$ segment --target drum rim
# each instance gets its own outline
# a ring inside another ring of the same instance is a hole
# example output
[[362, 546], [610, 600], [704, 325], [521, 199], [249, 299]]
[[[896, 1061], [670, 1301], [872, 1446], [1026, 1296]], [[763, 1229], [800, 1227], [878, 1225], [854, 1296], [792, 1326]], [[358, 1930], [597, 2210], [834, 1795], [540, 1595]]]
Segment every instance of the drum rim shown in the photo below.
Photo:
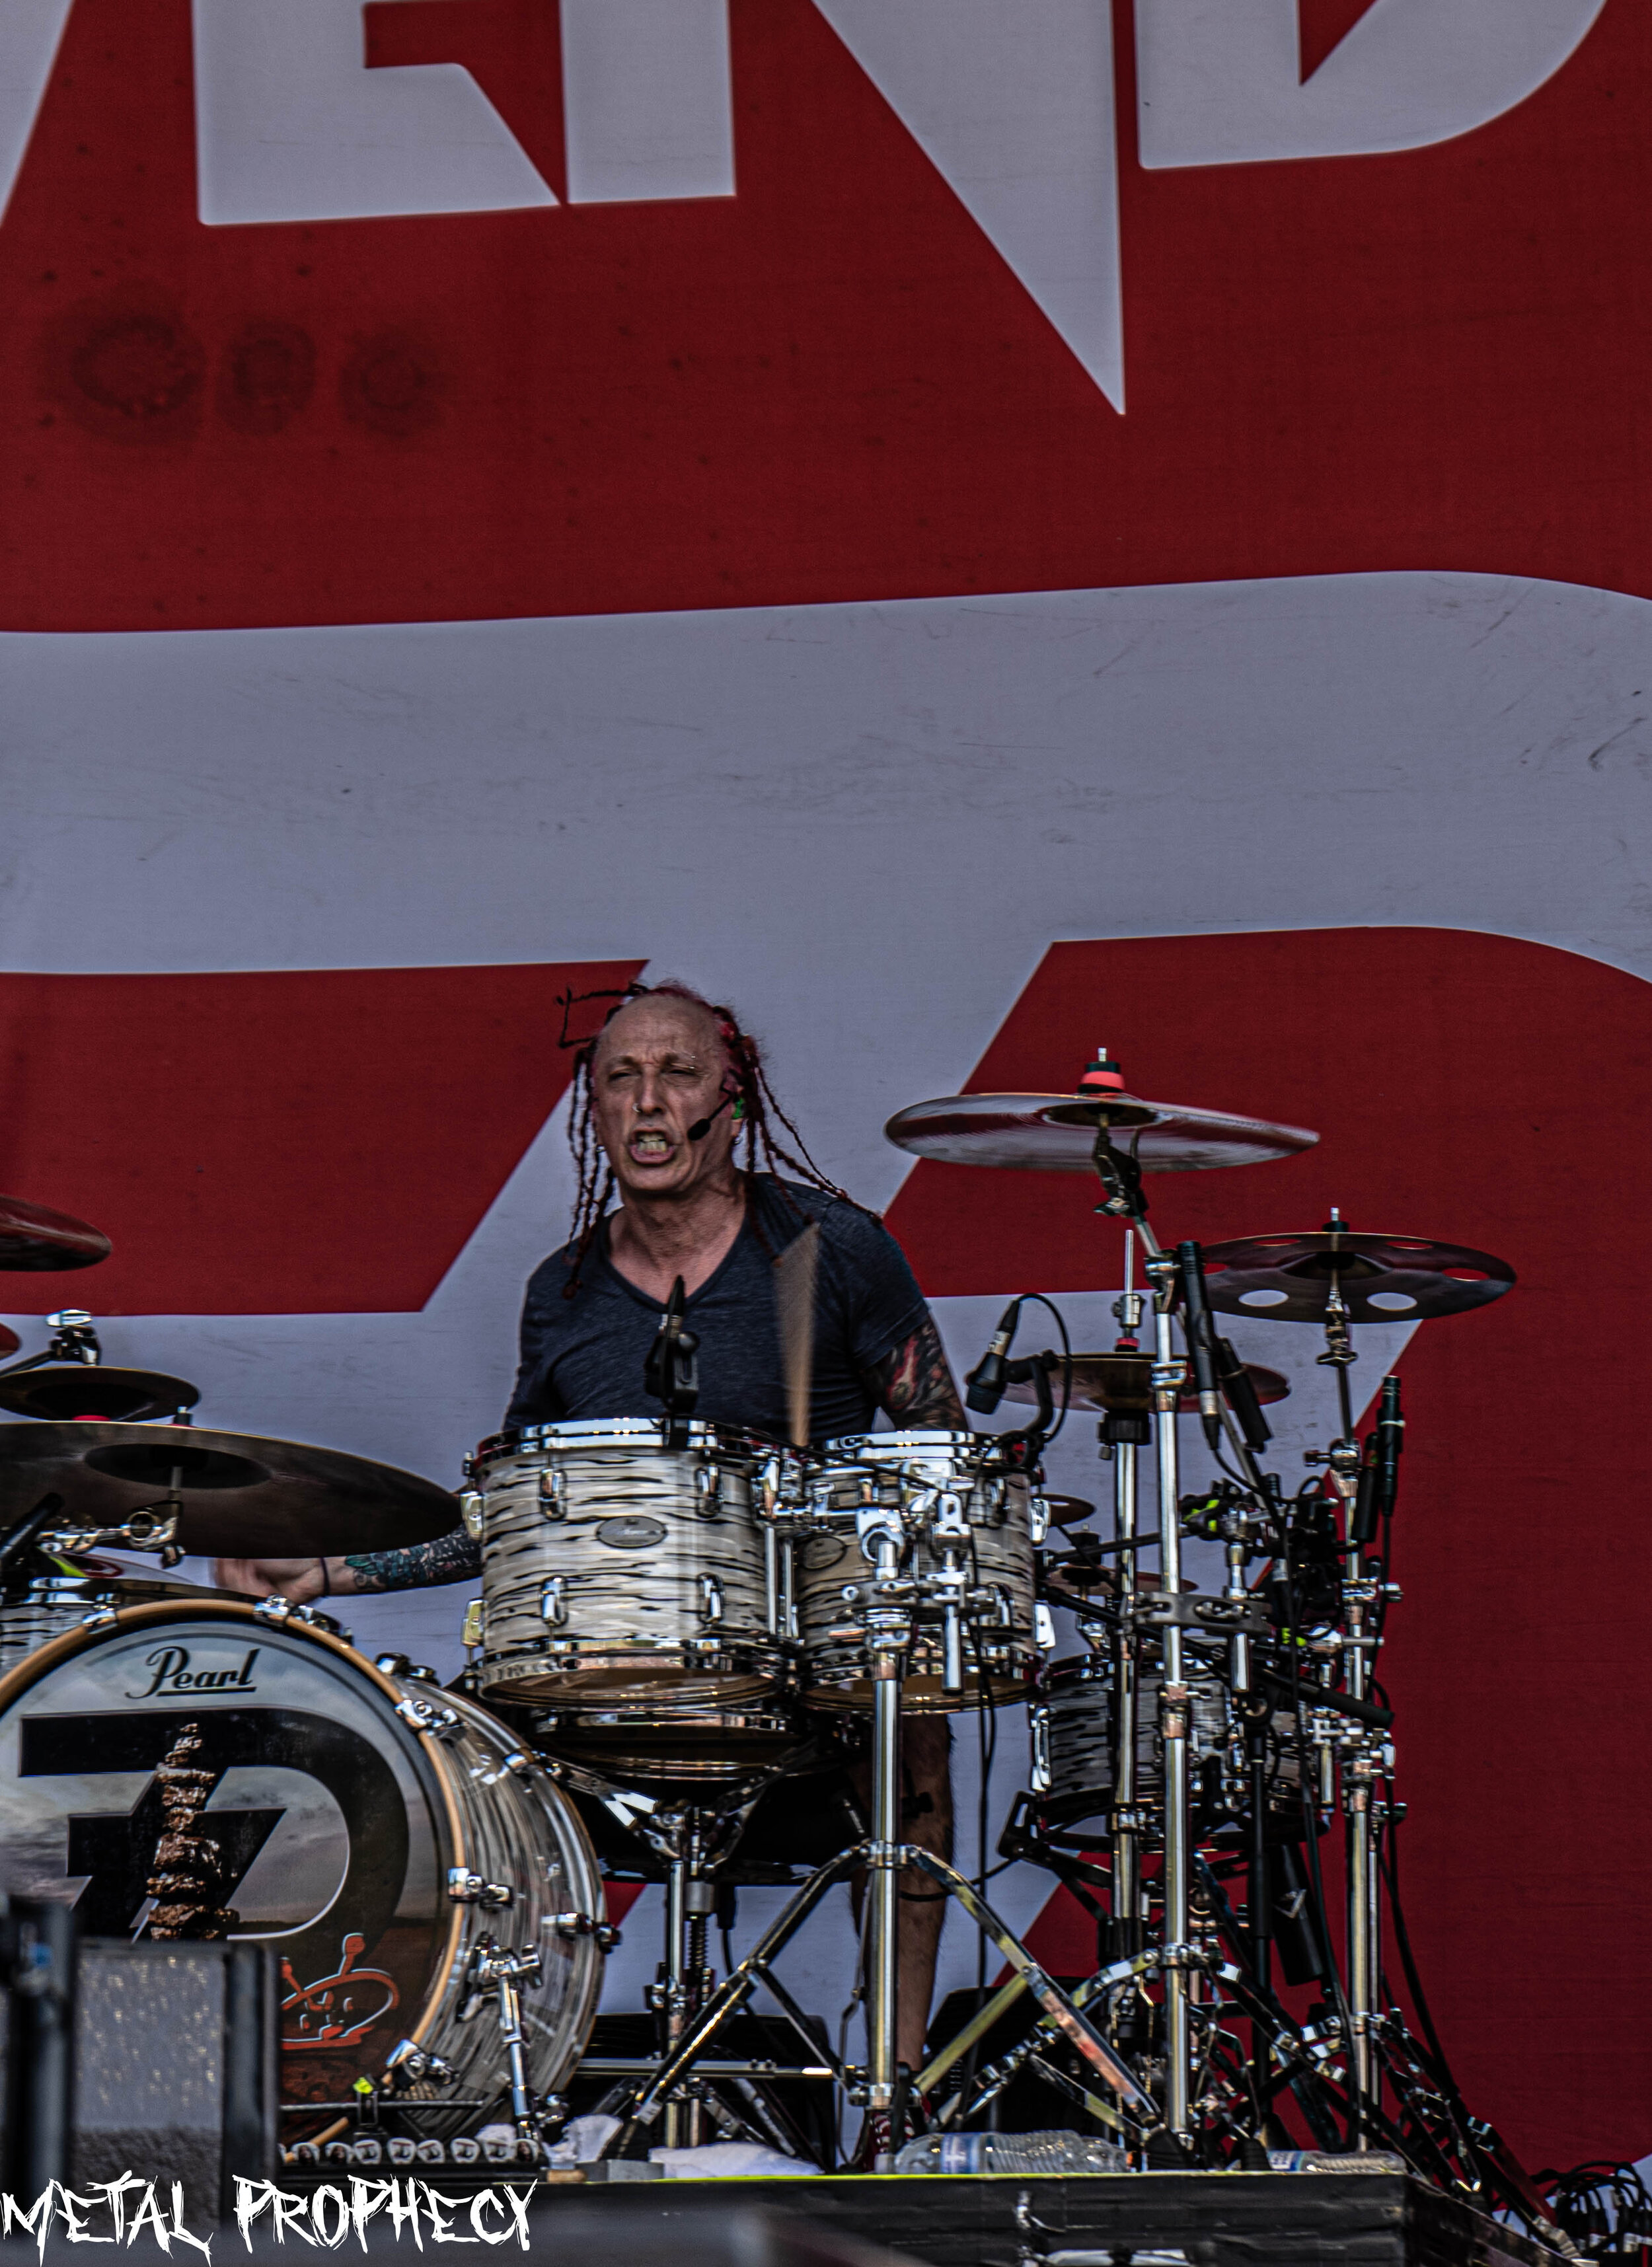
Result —
[[[422, 1764], [421, 1782], [435, 1783], [455, 1866], [471, 1866], [462, 1825], [445, 1773], [430, 1761], [442, 1753], [436, 1730], [415, 1726], [399, 1713], [404, 1696], [388, 1676], [341, 1636], [289, 1615], [261, 1612], [255, 1602], [209, 1597], [198, 1601], [160, 1600], [115, 1611], [109, 1618], [90, 1617], [28, 1654], [0, 1678], [0, 1717], [51, 1669], [94, 1641], [186, 1613], [242, 1623], [264, 1630], [299, 1635], [337, 1654], [367, 1676], [413, 1737]], [[445, 2001], [460, 1946], [466, 1908], [452, 1904], [447, 1908], [445, 1941], [426, 1991], [425, 2005], [416, 2025], [406, 2036], [417, 2046]]]
[[[563, 1420], [518, 1427], [485, 1437], [474, 1451], [469, 1464], [475, 1469], [512, 1455], [531, 1453], [561, 1445], [623, 1446], [649, 1444], [664, 1453], [682, 1453], [668, 1448], [664, 1436], [666, 1419], [628, 1418]], [[797, 1450], [751, 1430], [702, 1419], [687, 1421], [689, 1449], [734, 1443], [739, 1454], [765, 1457], [773, 1453], [798, 1454]]]

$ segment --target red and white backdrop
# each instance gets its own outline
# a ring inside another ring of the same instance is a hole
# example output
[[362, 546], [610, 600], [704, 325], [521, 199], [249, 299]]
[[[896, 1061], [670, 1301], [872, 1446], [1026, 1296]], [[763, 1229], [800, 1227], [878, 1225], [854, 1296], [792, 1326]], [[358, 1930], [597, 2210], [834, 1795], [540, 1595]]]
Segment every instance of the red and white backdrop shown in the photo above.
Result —
[[[1651, 359], [1652, 27], [1635, 0], [13, 0], [0, 19], [1, 1185], [106, 1226], [117, 1256], [71, 1286], [11, 1279], [32, 1315], [72, 1294], [97, 1305], [110, 1354], [195, 1377], [215, 1424], [327, 1441], [448, 1478], [504, 1401], [519, 1285], [564, 1216], [555, 994], [646, 967], [737, 1001], [827, 1169], [890, 1214], [962, 1356], [1010, 1290], [1061, 1294], [1081, 1337], [1104, 1330], [1120, 1253], [1082, 1185], [908, 1164], [879, 1137], [894, 1107], [966, 1084], [1060, 1086], [1105, 1038], [1141, 1090], [1319, 1127], [1306, 1159], [1156, 1186], [1164, 1231], [1215, 1237], [1349, 1217], [1506, 1254], [1521, 1287], [1486, 1315], [1367, 1335], [1361, 1386], [1399, 1359], [1410, 1412], [1390, 1683], [1401, 1711], [1409, 1907], [1440, 2023], [1472, 2100], [1535, 2162], [1649, 2148], [1644, 1313], [1652, 1061], [1652, 537], [1645, 399]], [[1327, 1416], [1310, 1334], [1253, 1323], [1245, 1343], [1292, 1367], [1286, 1468]], [[452, 1663], [453, 1593], [357, 1614]], [[823, 2004], [846, 1988], [845, 1919], [827, 1913], [801, 1950]], [[1060, 1949], [1041, 1876], [1004, 1875], [1005, 1904]], [[652, 1963], [645, 1903], [612, 1979], [626, 2005]], [[995, 1801], [1023, 1775], [1006, 1721]], [[1060, 1477], [1096, 1486], [1080, 1440]]]

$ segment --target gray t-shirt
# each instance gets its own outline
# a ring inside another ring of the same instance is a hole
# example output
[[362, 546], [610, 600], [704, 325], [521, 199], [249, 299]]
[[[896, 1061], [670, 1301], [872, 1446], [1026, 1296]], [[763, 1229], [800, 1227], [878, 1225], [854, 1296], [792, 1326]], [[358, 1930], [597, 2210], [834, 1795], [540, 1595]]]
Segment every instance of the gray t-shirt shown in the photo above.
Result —
[[[772, 1261], [813, 1220], [820, 1229], [811, 1435], [818, 1442], [868, 1429], [877, 1407], [868, 1372], [913, 1335], [929, 1316], [923, 1295], [897, 1242], [870, 1214], [811, 1187], [763, 1175], [751, 1178], [745, 1222], [717, 1272], [687, 1300], [685, 1322], [699, 1337], [699, 1396], [694, 1416], [783, 1439], [788, 1419]], [[644, 1389], [643, 1372], [664, 1307], [620, 1275], [608, 1258], [606, 1222], [597, 1231], [573, 1298], [563, 1296], [574, 1255], [567, 1245], [540, 1266], [529, 1280], [521, 1324], [521, 1362], [505, 1427], [576, 1419], [659, 1416], [662, 1405]]]

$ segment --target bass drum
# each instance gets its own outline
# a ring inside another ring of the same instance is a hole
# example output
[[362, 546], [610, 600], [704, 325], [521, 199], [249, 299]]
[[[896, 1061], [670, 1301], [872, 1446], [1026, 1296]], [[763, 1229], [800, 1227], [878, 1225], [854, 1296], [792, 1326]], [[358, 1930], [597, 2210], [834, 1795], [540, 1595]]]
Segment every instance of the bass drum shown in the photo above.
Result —
[[345, 2102], [358, 2078], [383, 2084], [387, 2061], [405, 2041], [433, 2059], [430, 2073], [404, 2092], [431, 2139], [476, 2125], [509, 2086], [495, 1989], [465, 2009], [479, 1957], [493, 1946], [538, 1955], [539, 1978], [521, 1990], [530, 2082], [539, 2096], [555, 2091], [577, 2061], [593, 2024], [601, 1970], [602, 1886], [591, 1845], [569, 1803], [481, 1707], [421, 1677], [387, 1673], [285, 1603], [162, 1602], [114, 1611], [104, 1622], [57, 1638], [0, 1681], [0, 1887], [11, 1895], [70, 1901], [88, 1934], [248, 1937], [269, 1942], [279, 1956], [283, 2097], [289, 2108]]

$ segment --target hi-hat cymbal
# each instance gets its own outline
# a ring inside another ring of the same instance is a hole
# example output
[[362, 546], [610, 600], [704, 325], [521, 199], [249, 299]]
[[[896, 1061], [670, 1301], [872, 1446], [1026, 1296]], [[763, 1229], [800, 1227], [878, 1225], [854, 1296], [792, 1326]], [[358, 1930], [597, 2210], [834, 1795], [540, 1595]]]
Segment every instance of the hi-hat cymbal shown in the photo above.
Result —
[[[1151, 1406], [1153, 1355], [1145, 1352], [1074, 1353], [1070, 1405], [1104, 1410], [1146, 1410]], [[1291, 1392], [1288, 1379], [1275, 1370], [1245, 1364], [1259, 1401], [1269, 1403], [1285, 1398]], [[1005, 1398], [1021, 1403], [1037, 1402], [1036, 1383], [1029, 1381], [1009, 1385]], [[1178, 1409], [1193, 1413], [1198, 1408], [1197, 1389], [1190, 1386], [1179, 1395]], [[1061, 1362], [1048, 1374], [1052, 1393], [1059, 1403], [1063, 1369]]]
[[227, 1557], [267, 1558], [370, 1552], [431, 1541], [459, 1524], [459, 1501], [452, 1493], [417, 1476], [330, 1449], [183, 1427], [72, 1422], [0, 1425], [0, 1531], [23, 1519], [49, 1491], [64, 1499], [56, 1522], [66, 1528], [111, 1528], [176, 1490], [183, 1506], [177, 1537], [189, 1552]]
[[917, 1156], [956, 1163], [1046, 1171], [1093, 1171], [1096, 1134], [1104, 1119], [1113, 1132], [1113, 1147], [1135, 1155], [1143, 1171], [1187, 1170], [1239, 1166], [1284, 1158], [1312, 1147], [1319, 1137], [1305, 1129], [1113, 1093], [1100, 1098], [1049, 1095], [966, 1094], [914, 1104], [896, 1113], [884, 1129], [892, 1143]]
[[12, 1197], [0, 1195], [0, 1272], [51, 1272], [77, 1269], [95, 1265], [108, 1258], [113, 1247], [107, 1236], [79, 1220]]
[[1518, 1278], [1509, 1262], [1473, 1249], [1406, 1236], [1355, 1232], [1340, 1225], [1325, 1230], [1244, 1238], [1207, 1247], [1204, 1254], [1209, 1302], [1215, 1310], [1282, 1321], [1323, 1323], [1334, 1280], [1354, 1323], [1390, 1323], [1435, 1318], [1488, 1305], [1512, 1288]]
[[190, 1383], [166, 1375], [112, 1366], [69, 1362], [47, 1365], [8, 1377], [0, 1375], [0, 1409], [48, 1421], [90, 1420], [132, 1423], [164, 1417], [194, 1407], [200, 1399], [200, 1390]]

